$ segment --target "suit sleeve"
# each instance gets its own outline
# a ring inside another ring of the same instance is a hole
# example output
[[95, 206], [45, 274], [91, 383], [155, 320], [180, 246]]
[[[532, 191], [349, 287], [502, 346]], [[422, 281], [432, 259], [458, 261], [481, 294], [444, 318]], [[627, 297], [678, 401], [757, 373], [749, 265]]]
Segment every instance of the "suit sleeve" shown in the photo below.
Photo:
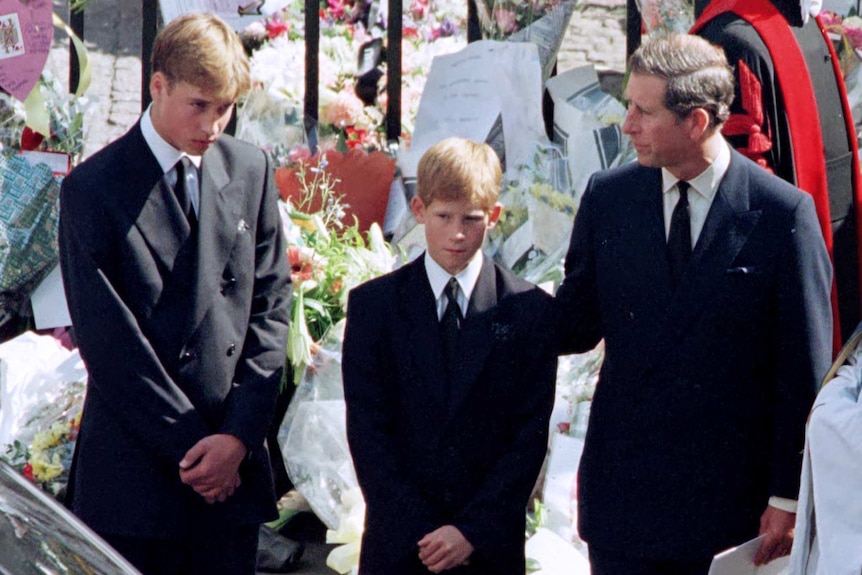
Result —
[[116, 419], [145, 445], [167, 460], [179, 462], [190, 447], [211, 432], [188, 398], [166, 372], [150, 342], [143, 333], [135, 317], [112, 283], [112, 267], [117, 258], [112, 248], [118, 232], [94, 184], [78, 187], [74, 174], [64, 180], [61, 190], [61, 212], [59, 226], [59, 242], [61, 269], [76, 340], [89, 373], [88, 393], [100, 396], [101, 402], [112, 409]]
[[557, 291], [551, 317], [546, 324], [555, 326], [555, 335], [561, 354], [580, 353], [593, 349], [602, 338], [595, 258], [593, 239], [593, 201], [596, 176], [594, 174], [589, 181], [576, 215], [569, 246], [564, 265], [564, 279]]
[[384, 326], [383, 297], [362, 286], [351, 291], [349, 297], [342, 360], [342, 370], [347, 416], [347, 437], [358, 480], [363, 492], [369, 511], [379, 519], [384, 516], [386, 524], [378, 526], [389, 538], [394, 555], [404, 556], [416, 552], [418, 541], [426, 534], [441, 526], [441, 521], [428, 501], [422, 497], [410, 480], [395, 437], [398, 405], [394, 395], [396, 391], [385, 343]]
[[286, 248], [277, 201], [277, 195], [267, 157], [261, 152], [264, 159], [264, 175], [262, 199], [257, 223], [254, 269], [254, 284], [248, 328], [231, 390], [226, 399], [224, 419], [219, 431], [239, 438], [250, 451], [263, 443], [275, 406], [275, 400], [281, 380], [286, 359], [286, 340], [289, 322], [291, 290]]
[[794, 222], [786, 252], [779, 257], [778, 295], [776, 315], [778, 346], [776, 361], [776, 387], [773, 392], [775, 409], [770, 490], [770, 495], [795, 499], [798, 491], [805, 422], [815, 396], [818, 385], [830, 367], [832, 344], [832, 321], [830, 297], [832, 281], [831, 265], [821, 234], [812, 199], [806, 194], [795, 208]]

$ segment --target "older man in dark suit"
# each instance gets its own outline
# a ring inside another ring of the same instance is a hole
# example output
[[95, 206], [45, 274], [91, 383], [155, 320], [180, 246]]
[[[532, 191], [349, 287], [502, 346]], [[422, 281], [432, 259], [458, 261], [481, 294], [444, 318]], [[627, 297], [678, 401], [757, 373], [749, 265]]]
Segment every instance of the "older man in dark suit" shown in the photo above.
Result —
[[623, 129], [632, 139], [639, 162], [593, 176], [582, 199], [566, 260], [566, 276], [556, 296], [565, 351], [587, 350], [604, 337], [607, 352], [594, 400], [579, 476], [580, 531], [589, 546], [593, 574], [707, 574], [714, 553], [765, 533], [756, 561], [761, 564], [790, 551], [805, 419], [819, 381], [829, 367], [832, 340], [830, 300], [831, 269], [811, 197], [730, 150], [719, 131], [733, 97], [733, 76], [722, 51], [699, 37], [674, 35], [647, 40], [632, 57], [626, 94], [628, 113]]
[[153, 49], [152, 105], [127, 134], [82, 164], [62, 184], [60, 232], [61, 265], [76, 338], [89, 373], [89, 384], [69, 486], [69, 503], [74, 512], [147, 574], [254, 574], [258, 524], [276, 517], [272, 481], [264, 439], [273, 410], [284, 359], [290, 289], [284, 242], [268, 160], [260, 150], [222, 135], [238, 96], [249, 87], [248, 64], [235, 32], [212, 15], [188, 15], [171, 22], [160, 34]]

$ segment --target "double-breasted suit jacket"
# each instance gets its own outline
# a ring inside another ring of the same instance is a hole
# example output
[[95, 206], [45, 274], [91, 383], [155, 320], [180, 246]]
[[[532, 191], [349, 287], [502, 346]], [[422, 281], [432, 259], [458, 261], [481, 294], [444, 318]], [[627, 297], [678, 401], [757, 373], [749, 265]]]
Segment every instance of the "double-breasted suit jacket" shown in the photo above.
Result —
[[770, 496], [797, 498], [805, 419], [819, 381], [829, 367], [832, 344], [830, 300], [831, 269], [811, 198], [733, 151], [730, 166], [718, 189], [685, 275], [674, 292], [671, 286], [661, 199], [661, 171], [634, 163], [592, 176], [577, 215], [566, 262], [566, 275], [556, 297], [563, 346], [568, 352], [589, 349], [604, 337], [606, 355], [595, 394], [579, 476], [580, 534], [591, 544], [609, 550], [625, 550], [628, 555], [671, 559], [702, 558], [755, 536]]
[[428, 572], [418, 560], [418, 540], [443, 525], [455, 525], [476, 548], [465, 574], [523, 575], [525, 508], [546, 452], [550, 411], [553, 402], [556, 365], [555, 350], [546, 340], [550, 296], [485, 259], [461, 329], [459, 367], [447, 391], [444, 360], [435, 298], [427, 277], [423, 256], [398, 270], [351, 290], [343, 352], [343, 367], [349, 445], [368, 509], [359, 570], [369, 575], [405, 575]]
[[[61, 265], [76, 338], [90, 377], [69, 488], [69, 503], [74, 512], [98, 532], [124, 536], [167, 537], [185, 535], [199, 523], [223, 517], [242, 525], [273, 519], [275, 511], [271, 474], [264, 443], [284, 363], [290, 292], [290, 275], [274, 188], [266, 156], [256, 148], [223, 135], [203, 156], [200, 173], [200, 204], [197, 233], [193, 234], [165, 177], [138, 126], [75, 169], [63, 182], [61, 197], [60, 240]], [[232, 434], [244, 442], [250, 453], [240, 468], [242, 485], [227, 502], [209, 505], [180, 480], [178, 464], [188, 449], [204, 437], [216, 433]]]

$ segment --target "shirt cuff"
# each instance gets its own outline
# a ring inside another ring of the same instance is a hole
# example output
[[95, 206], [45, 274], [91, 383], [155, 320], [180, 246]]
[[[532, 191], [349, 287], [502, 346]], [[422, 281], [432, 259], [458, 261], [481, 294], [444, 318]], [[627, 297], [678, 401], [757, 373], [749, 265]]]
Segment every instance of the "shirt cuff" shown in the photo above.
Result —
[[774, 496], [771, 496], [768, 501], [768, 505], [777, 509], [791, 513], [796, 513], [797, 507], [797, 500]]

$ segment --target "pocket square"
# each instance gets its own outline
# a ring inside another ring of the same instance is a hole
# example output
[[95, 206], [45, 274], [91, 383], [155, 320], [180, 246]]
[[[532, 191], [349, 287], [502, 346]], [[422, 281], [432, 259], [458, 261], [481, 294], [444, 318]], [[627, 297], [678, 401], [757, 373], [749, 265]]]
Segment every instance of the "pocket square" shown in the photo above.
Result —
[[759, 272], [759, 268], [755, 266], [741, 266], [737, 267], [732, 267], [727, 269], [726, 272], [727, 275], [750, 275], [755, 274]]

